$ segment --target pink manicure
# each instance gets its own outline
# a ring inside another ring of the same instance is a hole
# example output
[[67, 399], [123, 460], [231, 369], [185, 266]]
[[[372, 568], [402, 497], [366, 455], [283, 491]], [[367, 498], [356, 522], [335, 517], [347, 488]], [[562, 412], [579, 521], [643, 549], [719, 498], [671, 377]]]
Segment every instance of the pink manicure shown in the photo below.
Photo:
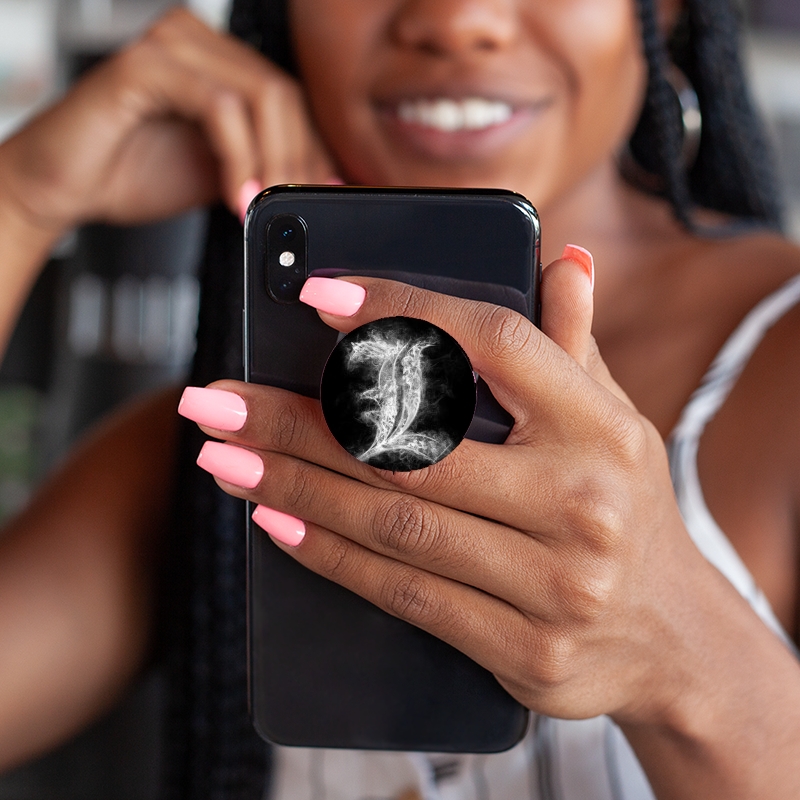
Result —
[[571, 244], [567, 244], [564, 249], [561, 258], [572, 261], [578, 264], [583, 268], [590, 280], [592, 292], [594, 288], [595, 278], [593, 256], [589, 251], [582, 247]]
[[324, 312], [339, 316], [349, 317], [355, 314], [363, 304], [366, 294], [365, 289], [357, 284], [342, 280], [320, 277], [310, 277], [306, 281], [299, 296], [300, 301]]
[[241, 487], [251, 489], [258, 485], [263, 475], [264, 467], [262, 459], [254, 453], [239, 447], [219, 442], [208, 441], [203, 446], [197, 458], [198, 465], [216, 477]]
[[252, 514], [252, 520], [276, 540], [293, 547], [298, 546], [305, 536], [306, 528], [302, 520], [295, 517], [275, 510], [259, 504]]
[[238, 199], [238, 207], [240, 219], [243, 223], [251, 201], [261, 191], [262, 187], [259, 181], [251, 178], [244, 182], [239, 190]]
[[243, 426], [247, 417], [247, 410], [245, 402], [240, 396], [232, 392], [222, 390], [196, 387], [186, 387], [181, 398], [178, 408], [178, 413], [193, 421], [206, 426], [226, 431], [239, 431]]

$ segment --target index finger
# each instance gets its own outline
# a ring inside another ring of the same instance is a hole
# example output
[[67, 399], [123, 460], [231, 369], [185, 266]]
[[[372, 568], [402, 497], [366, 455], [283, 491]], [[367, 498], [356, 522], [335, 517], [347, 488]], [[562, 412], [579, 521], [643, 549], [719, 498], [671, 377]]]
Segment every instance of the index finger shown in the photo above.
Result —
[[426, 320], [444, 330], [456, 339], [467, 354], [473, 367], [487, 383], [498, 401], [520, 424], [530, 419], [533, 407], [541, 414], [563, 420], [576, 411], [575, 402], [585, 412], [586, 394], [598, 388], [572, 359], [524, 316], [503, 306], [440, 294], [403, 283], [384, 279], [347, 276], [335, 279], [314, 277], [307, 281], [300, 299], [318, 309], [325, 324], [345, 333], [374, 320], [394, 316], [404, 316]]

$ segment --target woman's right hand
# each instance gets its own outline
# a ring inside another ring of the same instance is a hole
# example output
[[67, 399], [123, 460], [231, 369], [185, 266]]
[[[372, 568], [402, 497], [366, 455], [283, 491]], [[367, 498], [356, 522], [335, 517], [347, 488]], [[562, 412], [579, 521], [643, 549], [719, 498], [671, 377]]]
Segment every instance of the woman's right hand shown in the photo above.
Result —
[[61, 100], [0, 147], [0, 185], [24, 216], [34, 223], [51, 230], [65, 230], [88, 219], [127, 224], [162, 218], [220, 198], [238, 215], [260, 187], [283, 182], [326, 182], [336, 173], [313, 128], [299, 83], [243, 43], [227, 35], [215, 32], [184, 9], [174, 9], [162, 18], [141, 38], [88, 74]]

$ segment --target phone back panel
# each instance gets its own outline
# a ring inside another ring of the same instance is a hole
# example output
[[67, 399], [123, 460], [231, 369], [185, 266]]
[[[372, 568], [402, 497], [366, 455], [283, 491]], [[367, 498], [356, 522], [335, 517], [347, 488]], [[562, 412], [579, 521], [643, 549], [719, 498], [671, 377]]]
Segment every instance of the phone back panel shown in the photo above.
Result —
[[[490, 673], [458, 651], [430, 635], [382, 611], [347, 590], [303, 568], [272, 544], [268, 536], [248, 519], [250, 699], [254, 724], [263, 738], [286, 745], [450, 752], [494, 752], [513, 746], [524, 734], [528, 712], [504, 691]], [[271, 220], [281, 215], [294, 214], [305, 222], [308, 274], [367, 274], [393, 278], [458, 296], [504, 304], [536, 320], [538, 314], [539, 228], [534, 209], [518, 194], [482, 191], [361, 189], [337, 187], [279, 187], [262, 194], [248, 214], [246, 230], [245, 364], [247, 379], [318, 397], [321, 373], [339, 335], [320, 321], [316, 311], [298, 302], [276, 302], [266, 286], [266, 231]], [[512, 422], [484, 386], [480, 386], [475, 422], [467, 435], [488, 441], [501, 441]]]

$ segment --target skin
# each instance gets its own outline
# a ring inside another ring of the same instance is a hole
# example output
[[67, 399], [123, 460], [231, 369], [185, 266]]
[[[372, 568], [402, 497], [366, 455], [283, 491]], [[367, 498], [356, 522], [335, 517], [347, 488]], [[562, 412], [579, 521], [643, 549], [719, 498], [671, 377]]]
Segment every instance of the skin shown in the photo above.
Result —
[[[175, 391], [142, 400], [99, 427], [39, 489], [34, 502], [6, 526], [0, 539], [0, 673], [0, 763], [7, 767], [56, 745], [108, 709], [140, 669], [150, 647], [157, 565], [171, 498], [169, 471], [173, 467]], [[140, 433], [155, 430], [166, 439]]]
[[[561, 4], [557, 15], [538, 3], [495, 2], [415, 3], [377, 2], [366, 10], [344, 0], [298, 0], [291, 5], [292, 28], [303, 33], [295, 37], [297, 56], [316, 123], [346, 174], [359, 183], [509, 186], [537, 199], [538, 207], [547, 208], [598, 169], [610, 140], [622, 141], [636, 120], [645, 83], [644, 65], [640, 57], [634, 6], [626, 0], [605, 0], [601, 3], [575, 0]], [[391, 106], [400, 98], [477, 97], [509, 99], [526, 118], [520, 133], [496, 146], [452, 142], [452, 138], [414, 137], [394, 120]]]
[[[306, 520], [307, 535], [292, 557], [467, 652], [494, 672], [509, 691], [536, 711], [573, 718], [608, 712], [622, 725], [660, 798], [787, 798], [798, 793], [800, 671], [794, 658], [692, 546], [676, 508], [662, 442], [724, 339], [753, 303], [800, 269], [797, 248], [768, 234], [703, 242], [677, 226], [664, 204], [621, 183], [613, 163], [641, 103], [644, 73], [633, 5], [625, 0], [566, 0], [555, 4], [497, 0], [387, 0], [366, 4], [333, 0], [295, 0], [290, 9], [305, 90], [237, 42], [212, 33], [183, 11], [173, 12], [139, 42], [95, 72], [60, 104], [0, 148], [0, 221], [8, 220], [4, 262], [16, 294], [4, 318], [8, 325], [50, 241], [68, 227], [86, 219], [147, 220], [220, 196], [236, 211], [243, 182], [321, 181], [336, 173], [353, 182], [507, 186], [528, 195], [540, 210], [545, 236], [542, 333], [506, 311], [366, 279], [367, 299], [355, 317], [322, 319], [342, 332], [375, 318], [406, 313], [430, 320], [453, 334], [518, 422], [505, 446], [466, 443], [428, 470], [392, 476], [353, 461], [333, 441], [314, 403], [279, 390], [228, 382], [216, 385], [243, 396], [250, 416], [239, 433], [207, 432], [261, 454], [265, 475], [256, 489], [222, 488]], [[103, 708], [147, 653], [149, 587], [156, 560], [136, 558], [140, 545], [129, 509], [158, 520], [169, 479], [171, 465], [161, 454], [169, 415], [144, 412], [99, 433], [89, 451], [116, 455], [103, 464], [119, 504], [98, 503], [97, 474], [73, 462], [52, 480], [49, 501], [14, 522], [14, 536], [0, 548], [0, 572], [19, 579], [0, 600], [6, 626], [24, 618], [26, 598], [36, 598], [43, 621], [51, 609], [70, 608], [90, 633], [66, 654], [45, 627], [30, 626], [51, 667], [26, 684], [29, 647], [4, 648], [0, 684], [0, 764], [10, 764], [53, 744]], [[797, 529], [799, 489], [800, 312], [792, 311], [771, 330], [702, 440], [699, 463], [706, 501], [790, 631], [797, 628]], [[435, 136], [399, 126], [390, 111], [398, 99], [477, 95], [513, 100], [522, 111], [504, 139]], [[99, 585], [139, 587], [110, 603], [120, 614], [95, 627], [102, 606], [87, 603], [80, 581], [50, 592], [35, 580], [46, 543], [65, 534], [116, 543], [104, 558], [73, 546], [63, 548], [62, 569], [69, 575], [91, 567]], [[106, 654], [71, 702], [48, 710], [33, 688], [63, 681], [63, 664], [91, 657], [93, 647]], [[588, 247], [598, 265], [596, 290], [576, 263], [554, 259], [568, 240]], [[51, 725], [13, 728], [32, 709]], [[665, 29], [676, 15], [677, 5], [666, 1], [661, 10]], [[116, 635], [137, 619], [137, 637]]]

